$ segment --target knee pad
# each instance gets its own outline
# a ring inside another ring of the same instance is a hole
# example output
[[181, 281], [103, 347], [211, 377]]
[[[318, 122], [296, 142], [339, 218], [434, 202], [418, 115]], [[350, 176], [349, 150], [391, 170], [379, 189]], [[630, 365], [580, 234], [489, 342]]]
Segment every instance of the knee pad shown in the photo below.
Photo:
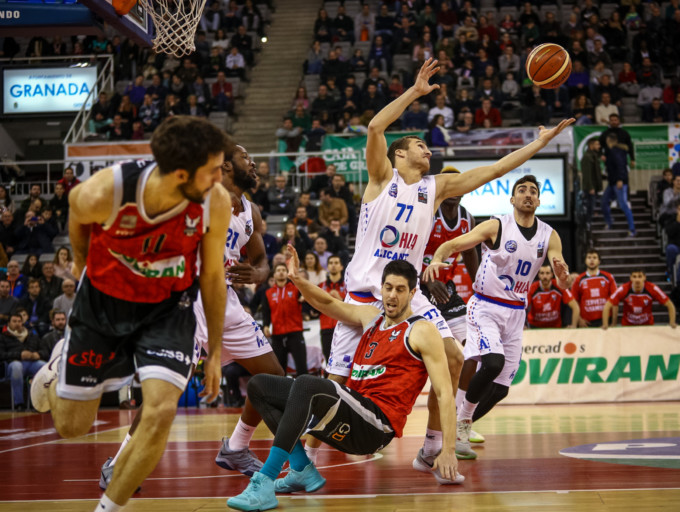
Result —
[[481, 357], [481, 367], [479, 371], [489, 375], [493, 375], [492, 380], [496, 378], [501, 372], [505, 364], [505, 357], [503, 354], [499, 354], [491, 353]]

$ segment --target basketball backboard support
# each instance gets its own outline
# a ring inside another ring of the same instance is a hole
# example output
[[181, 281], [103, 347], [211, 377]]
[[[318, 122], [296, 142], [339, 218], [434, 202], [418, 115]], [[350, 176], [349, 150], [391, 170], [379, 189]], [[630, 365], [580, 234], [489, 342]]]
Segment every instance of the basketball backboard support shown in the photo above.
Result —
[[111, 4], [111, 0], [0, 0], [0, 34], [4, 36], [25, 37], [33, 37], [37, 35], [48, 36], [96, 35], [101, 34], [104, 21], [113, 27], [123, 36], [132, 38], [138, 45], [150, 47], [153, 33], [153, 25], [150, 17], [143, 6], [137, 4], [128, 15], [118, 17]]

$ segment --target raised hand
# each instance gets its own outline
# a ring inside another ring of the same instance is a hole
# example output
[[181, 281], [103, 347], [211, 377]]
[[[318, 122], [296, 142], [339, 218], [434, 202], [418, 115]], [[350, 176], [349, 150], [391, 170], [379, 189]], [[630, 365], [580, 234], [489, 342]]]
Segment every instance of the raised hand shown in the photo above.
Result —
[[538, 138], [546, 143], [553, 139], [557, 135], [562, 132], [565, 128], [575, 122], [575, 118], [571, 118], [562, 120], [557, 126], [551, 129], [548, 129], [543, 126], [539, 126], [539, 133]]
[[419, 95], [426, 95], [435, 90], [441, 87], [437, 84], [430, 84], [429, 79], [438, 72], [439, 68], [437, 59], [429, 58], [424, 63], [419, 71], [414, 84], [414, 88]]
[[423, 281], [427, 282], [429, 281], [433, 281], [439, 277], [439, 270], [445, 268], [449, 267], [450, 265], [449, 263], [441, 262], [433, 262], [427, 267], [423, 273]]
[[296, 249], [289, 243], [287, 244], [286, 259], [286, 263], [288, 271], [289, 277], [294, 278], [299, 276], [299, 272], [300, 264], [298, 255]]

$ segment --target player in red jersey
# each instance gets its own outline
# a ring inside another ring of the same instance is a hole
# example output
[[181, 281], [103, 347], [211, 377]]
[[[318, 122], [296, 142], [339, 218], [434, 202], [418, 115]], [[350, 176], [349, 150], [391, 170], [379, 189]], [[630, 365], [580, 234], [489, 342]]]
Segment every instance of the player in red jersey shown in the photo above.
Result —
[[579, 320], [579, 307], [577, 303], [569, 289], [562, 290], [557, 286], [552, 269], [549, 263], [544, 263], [540, 268], [538, 274], [539, 281], [534, 282], [530, 287], [528, 295], [527, 323], [534, 328], [557, 328], [562, 327], [562, 321], [561, 308], [562, 304], [568, 305], [572, 312], [569, 328], [576, 328]]
[[[422, 317], [412, 315], [411, 300], [416, 291], [418, 272], [407, 260], [390, 261], [383, 270], [381, 292], [384, 311], [372, 305], [351, 305], [334, 298], [299, 275], [299, 262], [294, 249], [289, 245], [289, 276], [309, 303], [318, 310], [343, 322], [362, 326], [364, 332], [358, 345], [347, 386], [331, 380], [307, 375], [294, 380], [268, 375], [258, 375], [251, 379], [248, 388], [249, 397], [275, 436], [274, 444], [262, 469], [254, 474], [245, 492], [227, 501], [229, 507], [247, 511], [272, 509], [277, 506], [276, 492], [314, 491], [325, 485], [325, 480], [308, 458], [299, 438], [307, 430], [313, 436], [341, 451], [353, 454], [371, 454], [383, 448], [395, 437], [401, 437], [406, 418], [429, 375], [434, 391], [438, 397], [444, 437], [443, 448], [430, 469], [440, 483], [460, 483], [465, 479], [458, 473], [455, 452], [454, 407], [451, 382], [443, 341], [436, 327]], [[286, 461], [290, 462], [290, 470], [285, 478], [276, 479]]]
[[[327, 270], [327, 278], [323, 283], [319, 284], [321, 288], [335, 298], [344, 301], [347, 291], [343, 277], [343, 267], [341, 258], [336, 255], [328, 257]], [[321, 313], [319, 317], [320, 327], [320, 334], [323, 353], [327, 362], [329, 358], [334, 328], [337, 323], [337, 320]]]
[[597, 327], [602, 326], [602, 318], [604, 306], [607, 300], [616, 290], [617, 286], [613, 275], [600, 269], [600, 260], [599, 253], [594, 249], [589, 249], [585, 256], [586, 272], [582, 273], [575, 279], [571, 289], [575, 300], [579, 303], [580, 312], [579, 327]]
[[271, 346], [284, 372], [287, 368], [288, 354], [292, 355], [295, 365], [297, 376], [308, 373], [306, 348], [303, 333], [302, 305], [300, 301], [300, 294], [298, 290], [288, 279], [288, 268], [283, 262], [274, 266], [274, 276], [275, 284], [266, 291], [266, 298], [263, 302], [263, 315], [264, 335], [271, 338]]
[[[669, 324], [672, 328], [676, 328], [676, 309], [669, 297], [656, 285], [647, 281], [645, 272], [641, 269], [634, 269], [630, 275], [630, 281], [622, 285], [609, 298], [604, 306], [603, 319], [603, 329], [616, 325], [616, 320], [618, 316], [618, 305], [623, 300], [623, 313], [621, 325], [625, 326], [640, 325], [654, 325], [652, 310], [654, 299], [667, 308], [669, 316]], [[609, 312], [613, 311], [611, 324], [609, 320]]]
[[[210, 401], [218, 395], [221, 376], [221, 330], [227, 292], [224, 283], [223, 253], [231, 209], [230, 197], [220, 184], [225, 148], [233, 152], [233, 145], [224, 133], [204, 119], [176, 115], [160, 124], [150, 141], [155, 162], [127, 162], [102, 170], [70, 192], [69, 232], [74, 253], [73, 273], [82, 279], [71, 313], [65, 339], [56, 346], [47, 365], [33, 380], [31, 391], [34, 405], [40, 412], [50, 410], [58, 433], [68, 438], [84, 435], [94, 422], [102, 393], [127, 385], [137, 370], [141, 382], [145, 409], [137, 432], [118, 459], [113, 479], [95, 511], [120, 511], [147, 475], [154, 469], [164, 450], [179, 398], [190, 375], [196, 323], [192, 305], [200, 287], [206, 306], [210, 351], [207, 361], [204, 394]], [[196, 279], [199, 253], [201, 264], [200, 279]]]

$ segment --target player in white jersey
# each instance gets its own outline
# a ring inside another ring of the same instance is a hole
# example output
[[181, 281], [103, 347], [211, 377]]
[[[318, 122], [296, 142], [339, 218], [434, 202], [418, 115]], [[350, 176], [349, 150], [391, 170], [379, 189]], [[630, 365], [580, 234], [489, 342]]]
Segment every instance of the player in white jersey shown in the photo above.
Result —
[[[414, 85], [378, 113], [369, 124], [366, 151], [366, 159], [369, 178], [362, 200], [361, 212], [358, 224], [355, 253], [346, 271], [346, 284], [348, 292], [345, 301], [354, 304], [373, 304], [382, 309], [380, 291], [381, 275], [386, 264], [393, 259], [405, 259], [419, 269], [422, 264], [424, 252], [435, 212], [444, 199], [465, 194], [519, 166], [530, 158], [574, 120], [565, 120], [551, 130], [541, 128], [538, 139], [489, 166], [483, 166], [462, 174], [444, 174], [429, 176], [431, 153], [424, 141], [417, 137], [409, 136], [398, 139], [388, 149], [384, 133], [414, 100], [439, 88], [436, 84], [430, 85], [429, 80], [439, 69], [436, 60], [428, 59], [420, 69]], [[340, 322], [335, 329], [327, 371], [333, 380], [344, 383], [349, 374], [353, 356], [362, 333], [360, 328], [348, 326]], [[444, 339], [455, 394], [463, 358], [460, 350], [455, 344], [446, 322], [435, 307], [417, 290], [412, 302], [413, 311], [433, 322]], [[435, 455], [441, 448], [441, 428], [436, 396], [431, 392], [428, 400], [429, 418], [424, 453]]]
[[[230, 283], [261, 283], [267, 279], [269, 271], [263, 240], [261, 234], [261, 216], [258, 208], [250, 203], [243, 194], [255, 186], [255, 165], [244, 147], [237, 145], [230, 161], [225, 161], [222, 170], [222, 185], [231, 193], [232, 213], [224, 253], [224, 261], [227, 290], [227, 305], [223, 326], [221, 367], [235, 360], [252, 374], [265, 373], [276, 375], [285, 375], [266, 338], [250, 314], [246, 313]], [[247, 447], [261, 418], [247, 399], [243, 412], [231, 436], [224, 439], [215, 463], [226, 469], [237, 470], [249, 477], [263, 465]], [[198, 363], [201, 348], [208, 350], [208, 340], [206, 319], [202, 301], [198, 300], [194, 306], [197, 324], [195, 335], [196, 346], [193, 364]], [[99, 487], [105, 489], [110, 481], [117, 456], [108, 459], [102, 468]], [[120, 453], [132, 436], [142, 414], [143, 406], [138, 413], [118, 453]], [[249, 263], [238, 263], [242, 247], [246, 248]]]
[[475, 293], [468, 303], [467, 322], [467, 342], [464, 350], [465, 360], [458, 398], [458, 434], [460, 443], [469, 449], [469, 434], [472, 421], [479, 419], [506, 396], [521, 359], [522, 339], [528, 290], [546, 256], [551, 264], [559, 287], [563, 289], [569, 288], [573, 281], [563, 257], [560, 237], [550, 226], [535, 217], [535, 212], [540, 204], [540, 187], [534, 176], [527, 175], [514, 182], [512, 194], [513, 213], [481, 223], [468, 233], [441, 245], [435, 253], [432, 262], [425, 272], [424, 279], [429, 280], [438, 275], [441, 268], [449, 265], [443, 261], [453, 252], [464, 251], [482, 243], [482, 258], [473, 287]]

